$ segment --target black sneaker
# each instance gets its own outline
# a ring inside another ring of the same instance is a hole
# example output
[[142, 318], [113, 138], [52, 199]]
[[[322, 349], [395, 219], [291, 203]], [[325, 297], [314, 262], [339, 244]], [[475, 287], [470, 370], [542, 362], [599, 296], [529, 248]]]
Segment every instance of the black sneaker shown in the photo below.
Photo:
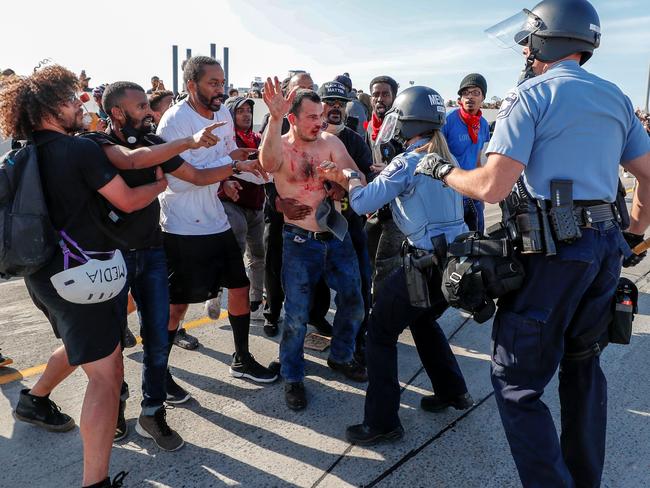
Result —
[[333, 328], [331, 324], [324, 318], [313, 319], [308, 321], [308, 324], [316, 328], [319, 334], [327, 337], [331, 337], [333, 333]]
[[135, 428], [136, 432], [143, 437], [152, 439], [158, 447], [166, 451], [175, 451], [183, 447], [184, 441], [178, 433], [169, 427], [166, 421], [166, 411], [165, 407], [161, 407], [151, 416], [140, 415]]
[[177, 346], [187, 350], [193, 350], [198, 348], [200, 344], [197, 338], [188, 334], [184, 328], [180, 327], [174, 337], [174, 344]]
[[250, 353], [240, 357], [235, 352], [230, 369], [230, 374], [236, 378], [246, 378], [259, 383], [272, 383], [278, 378], [278, 374], [272, 372], [258, 363]]
[[288, 407], [292, 410], [297, 411], [305, 409], [307, 405], [306, 393], [305, 388], [303, 382], [289, 382], [285, 384], [285, 400]]
[[346, 437], [349, 442], [359, 445], [373, 445], [385, 441], [395, 441], [400, 439], [403, 437], [404, 431], [403, 427], [400, 425], [393, 429], [388, 431], [379, 430], [368, 426], [364, 424], [350, 425], [346, 430]]
[[40, 426], [51, 432], [65, 432], [74, 428], [75, 424], [74, 420], [69, 416], [61, 412], [61, 409], [53, 401], [49, 399], [49, 395], [45, 397], [38, 397], [30, 394], [28, 389], [23, 389], [20, 393], [19, 401], [14, 412], [14, 417], [18, 420]]
[[114, 477], [112, 483], [109, 477], [108, 477], [101, 481], [91, 485], [87, 485], [83, 488], [122, 488], [124, 479], [128, 474], [128, 472], [122, 471]]
[[7, 366], [13, 363], [13, 360], [9, 358], [3, 356], [1, 352], [0, 353], [0, 367], [2, 367]]
[[464, 394], [448, 399], [444, 399], [437, 395], [432, 395], [423, 397], [420, 403], [423, 410], [434, 412], [439, 412], [448, 408], [448, 407], [452, 407], [458, 410], [465, 410], [474, 405], [473, 399], [469, 393], [464, 393]]
[[332, 370], [341, 372], [347, 378], [357, 382], [367, 382], [368, 378], [366, 368], [353, 359], [351, 361], [344, 363], [340, 363], [336, 362], [329, 358], [328, 357], [327, 364]]
[[181, 404], [189, 400], [191, 397], [190, 393], [177, 384], [174, 380], [169, 370], [167, 370], [166, 377], [166, 403], [171, 404]]
[[117, 422], [114, 437], [114, 442], [120, 441], [125, 438], [128, 434], [128, 427], [125, 418], [125, 414], [124, 414], [126, 403], [125, 401], [120, 401]]
[[273, 337], [277, 335], [279, 331], [279, 327], [277, 323], [273, 323], [266, 319], [263, 328], [264, 332], [267, 337]]
[[128, 326], [126, 326], [123, 331], [123, 342], [124, 348], [130, 348], [134, 347], [137, 343], [137, 339], [136, 338], [130, 330]]
[[279, 358], [278, 359], [271, 361], [267, 367], [270, 372], [274, 374], [280, 375], [281, 368], [281, 364]]

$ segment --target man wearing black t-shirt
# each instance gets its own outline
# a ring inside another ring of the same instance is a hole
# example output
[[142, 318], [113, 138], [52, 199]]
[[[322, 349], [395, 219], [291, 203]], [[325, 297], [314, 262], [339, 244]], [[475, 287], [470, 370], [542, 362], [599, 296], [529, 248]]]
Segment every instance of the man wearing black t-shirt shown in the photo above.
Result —
[[[103, 210], [109, 228], [119, 229], [127, 265], [129, 286], [139, 311], [144, 352], [143, 361], [143, 392], [142, 411], [135, 428], [140, 435], [153, 439], [164, 450], [176, 450], [183, 446], [182, 438], [166, 424], [164, 403], [183, 403], [190, 395], [173, 381], [167, 367], [169, 352], [173, 342], [173, 333], [168, 333], [169, 307], [168, 274], [159, 221], [161, 204], [156, 200], [142, 210], [126, 215], [107, 205]], [[163, 139], [150, 132], [153, 114], [144, 91], [139, 85], [129, 82], [116, 82], [107, 87], [102, 101], [111, 121], [106, 133], [89, 133], [85, 135], [101, 145], [109, 159], [118, 168], [127, 185], [134, 187], [147, 183], [155, 174], [156, 168], [197, 185], [204, 185], [227, 179], [233, 172], [229, 167], [198, 170], [184, 162], [178, 155], [185, 150], [213, 146], [220, 139], [211, 132], [221, 124], [213, 124], [190, 137], [166, 143]], [[126, 437], [126, 423], [123, 416], [124, 404], [122, 400], [115, 439]]]

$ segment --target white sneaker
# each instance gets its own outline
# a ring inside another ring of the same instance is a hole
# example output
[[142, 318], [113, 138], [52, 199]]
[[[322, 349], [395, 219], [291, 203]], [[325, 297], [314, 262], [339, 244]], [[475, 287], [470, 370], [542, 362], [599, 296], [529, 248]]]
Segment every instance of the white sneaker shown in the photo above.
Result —
[[221, 301], [223, 293], [223, 289], [220, 289], [216, 296], [216, 297], [206, 301], [204, 305], [205, 312], [211, 320], [215, 320], [219, 319], [221, 311]]

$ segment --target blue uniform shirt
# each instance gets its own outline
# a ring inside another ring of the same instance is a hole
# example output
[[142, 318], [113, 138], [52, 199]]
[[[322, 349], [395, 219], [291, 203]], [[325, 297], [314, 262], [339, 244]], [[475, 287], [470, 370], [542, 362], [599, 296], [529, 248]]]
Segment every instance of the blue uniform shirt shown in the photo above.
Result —
[[459, 108], [447, 114], [446, 121], [441, 130], [446, 138], [450, 151], [455, 157], [462, 169], [471, 170], [476, 168], [478, 159], [480, 152], [484, 145], [489, 139], [489, 124], [485, 118], [481, 117], [480, 122], [480, 126], [477, 143], [473, 143], [469, 135], [467, 125], [461, 120]]
[[365, 187], [356, 187], [350, 193], [350, 204], [353, 210], [360, 215], [372, 212], [389, 203], [395, 223], [411, 244], [419, 249], [432, 250], [431, 238], [444, 233], [448, 242], [453, 241], [458, 234], [468, 231], [463, 219], [463, 207], [462, 196], [454, 190], [427, 176], [414, 174], [417, 164], [427, 153], [414, 153], [415, 149], [425, 144], [428, 140], [420, 140], [408, 147], [406, 151], [393, 159], [390, 164]]
[[631, 102], [616, 85], [587, 72], [574, 60], [558, 62], [545, 73], [525, 81], [507, 95], [498, 114], [495, 130], [486, 152], [502, 154], [525, 164], [524, 179], [534, 197], [550, 199], [550, 181], [554, 179], [573, 179], [573, 200], [603, 200], [611, 202], [615, 200], [618, 176], [618, 165], [638, 157], [650, 151], [650, 141], [635, 113]]

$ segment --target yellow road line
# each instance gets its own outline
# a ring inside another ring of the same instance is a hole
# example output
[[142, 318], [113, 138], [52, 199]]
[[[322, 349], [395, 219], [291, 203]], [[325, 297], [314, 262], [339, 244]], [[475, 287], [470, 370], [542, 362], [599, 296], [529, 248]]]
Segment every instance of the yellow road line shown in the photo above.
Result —
[[[17, 371], [2, 375], [0, 375], [0, 386], [11, 382], [21, 380], [33, 376], [42, 374], [46, 367], [46, 364], [41, 364], [36, 366], [30, 367], [23, 370]], [[215, 321], [207, 317], [205, 317], [192, 321], [183, 324], [183, 327], [188, 330], [204, 326]], [[227, 310], [220, 313], [219, 319], [226, 318], [228, 315]], [[142, 344], [142, 339], [139, 335], [136, 339], [138, 344]]]

